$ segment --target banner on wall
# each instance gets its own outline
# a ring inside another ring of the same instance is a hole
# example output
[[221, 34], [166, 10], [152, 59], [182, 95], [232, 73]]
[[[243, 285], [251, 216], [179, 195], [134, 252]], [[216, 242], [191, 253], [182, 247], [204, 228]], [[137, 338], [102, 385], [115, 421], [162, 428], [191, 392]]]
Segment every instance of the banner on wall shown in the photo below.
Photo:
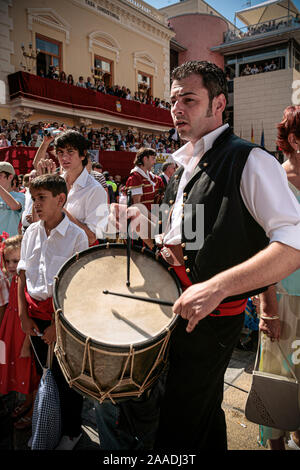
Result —
[[156, 174], [160, 174], [162, 165], [167, 162], [170, 163], [174, 163], [174, 161], [172, 155], [173, 154], [165, 153], [157, 153], [156, 164], [155, 162], [154, 169], [154, 173]]

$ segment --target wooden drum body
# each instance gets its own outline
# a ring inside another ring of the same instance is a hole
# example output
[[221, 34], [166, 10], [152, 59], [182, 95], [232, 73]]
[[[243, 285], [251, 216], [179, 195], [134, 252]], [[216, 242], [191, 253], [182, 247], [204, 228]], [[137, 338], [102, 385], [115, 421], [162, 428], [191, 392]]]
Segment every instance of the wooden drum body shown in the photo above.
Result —
[[152, 253], [137, 247], [132, 247], [130, 266], [130, 287], [126, 287], [126, 246], [122, 244], [107, 244], [90, 248], [69, 259], [62, 267], [55, 280], [53, 300], [55, 312], [57, 338], [55, 353], [68, 384], [81, 393], [102, 402], [106, 400], [117, 401], [139, 396], [154, 384], [163, 370], [167, 360], [168, 345], [170, 334], [177, 322], [177, 317], [172, 311], [171, 307], [110, 295], [102, 294], [105, 289], [121, 293], [166, 300], [174, 303], [181, 293], [180, 283], [175, 274], [163, 260], [156, 260]]

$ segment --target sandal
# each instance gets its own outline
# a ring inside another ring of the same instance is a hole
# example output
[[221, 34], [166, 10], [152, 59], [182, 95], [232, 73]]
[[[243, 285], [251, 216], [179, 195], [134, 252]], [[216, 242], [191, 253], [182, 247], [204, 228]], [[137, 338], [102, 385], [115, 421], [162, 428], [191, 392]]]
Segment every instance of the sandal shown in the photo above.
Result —
[[23, 404], [19, 404], [14, 410], [11, 415], [11, 416], [14, 420], [19, 418], [25, 414], [31, 409], [32, 405], [33, 404], [27, 405]]
[[32, 423], [32, 416], [24, 416], [26, 417], [22, 417], [14, 424], [15, 428], [21, 430], [21, 429], [25, 429], [29, 427], [31, 427]]

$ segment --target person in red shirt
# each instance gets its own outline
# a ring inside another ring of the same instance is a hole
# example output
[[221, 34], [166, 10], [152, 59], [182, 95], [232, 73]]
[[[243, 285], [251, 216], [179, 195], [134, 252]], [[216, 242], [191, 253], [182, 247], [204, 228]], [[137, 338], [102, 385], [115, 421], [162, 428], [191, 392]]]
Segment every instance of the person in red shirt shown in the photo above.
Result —
[[134, 162], [134, 167], [131, 171], [130, 175], [126, 182], [126, 191], [131, 190], [133, 204], [142, 203], [146, 207], [149, 212], [151, 212], [151, 205], [155, 203], [155, 198], [158, 192], [158, 178], [149, 170], [154, 166], [156, 159], [156, 151], [152, 149], [142, 147], [137, 153]]

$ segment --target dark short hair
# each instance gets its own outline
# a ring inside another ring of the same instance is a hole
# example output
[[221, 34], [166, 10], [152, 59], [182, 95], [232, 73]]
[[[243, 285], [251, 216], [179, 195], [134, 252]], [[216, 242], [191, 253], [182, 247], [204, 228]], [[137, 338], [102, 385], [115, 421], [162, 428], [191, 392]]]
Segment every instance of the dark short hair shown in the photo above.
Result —
[[157, 155], [155, 150], [154, 149], [142, 147], [142, 148], [137, 151], [136, 156], [134, 161], [134, 165], [140, 166], [143, 165], [143, 159], [144, 157], [155, 156]]
[[58, 135], [54, 142], [55, 151], [59, 148], [65, 148], [69, 146], [79, 151], [79, 156], [83, 156], [86, 157], [82, 161], [83, 166], [86, 166], [88, 163], [88, 157], [86, 153], [89, 147], [89, 142], [80, 132], [73, 130], [68, 130]]
[[186, 78], [193, 74], [201, 76], [203, 81], [203, 86], [208, 90], [209, 97], [210, 107], [213, 100], [213, 98], [219, 96], [222, 92], [224, 95], [228, 104], [228, 88], [226, 76], [224, 71], [215, 64], [211, 62], [205, 61], [193, 60], [185, 63], [177, 67], [172, 71], [171, 76], [172, 81], [177, 80], [181, 80]]
[[93, 162], [92, 165], [92, 169], [97, 168], [98, 168], [102, 169], [103, 167], [100, 163], [96, 162]]
[[170, 165], [174, 165], [174, 163], [172, 162], [166, 162], [164, 163], [163, 163], [162, 167], [162, 171], [165, 172]]
[[30, 193], [34, 189], [44, 189], [50, 191], [54, 197], [62, 193], [64, 193], [67, 199], [68, 191], [66, 182], [64, 178], [56, 174], [44, 174], [46, 175], [41, 175], [31, 180], [29, 187]]

